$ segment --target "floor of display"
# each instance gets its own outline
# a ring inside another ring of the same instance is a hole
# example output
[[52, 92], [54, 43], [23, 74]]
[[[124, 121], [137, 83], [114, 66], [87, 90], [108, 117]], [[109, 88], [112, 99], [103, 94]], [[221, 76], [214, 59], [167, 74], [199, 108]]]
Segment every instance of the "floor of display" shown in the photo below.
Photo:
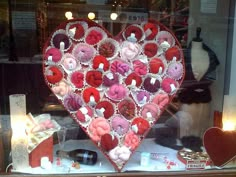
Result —
[[[130, 172], [145, 171], [149, 172], [162, 171], [171, 171], [169, 172], [178, 171], [182, 171], [186, 170], [185, 164], [178, 160], [177, 155], [177, 151], [166, 147], [161, 146], [155, 143], [154, 139], [145, 139], [144, 141], [130, 159], [121, 172]], [[95, 145], [91, 141], [87, 140], [69, 140], [65, 142], [64, 150], [82, 149], [95, 150], [98, 154], [98, 160], [96, 164], [91, 166], [89, 165], [80, 165], [80, 169], [75, 169], [77, 168], [72, 167], [72, 160], [62, 159], [60, 167], [57, 164], [57, 158], [55, 152], [58, 150], [59, 146], [57, 145], [54, 146], [54, 161], [51, 169], [43, 169], [40, 167], [23, 169], [19, 170], [14, 170], [11, 172], [17, 172], [31, 174], [65, 174], [72, 173], [70, 174], [81, 173], [115, 173], [114, 167], [110, 164], [108, 160], [104, 157], [100, 151], [96, 149]], [[155, 159], [151, 158], [149, 162], [146, 166], [141, 165], [140, 161], [141, 153], [143, 152], [155, 153], [159, 156]], [[214, 169], [207, 165], [205, 169]]]

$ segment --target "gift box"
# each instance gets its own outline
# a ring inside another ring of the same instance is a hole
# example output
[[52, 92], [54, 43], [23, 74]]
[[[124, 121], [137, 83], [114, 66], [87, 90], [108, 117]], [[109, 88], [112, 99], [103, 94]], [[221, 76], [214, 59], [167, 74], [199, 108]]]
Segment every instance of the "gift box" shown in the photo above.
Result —
[[49, 161], [52, 162], [53, 162], [53, 137], [51, 136], [45, 140], [38, 145], [34, 150], [29, 153], [29, 163], [32, 168], [40, 166], [40, 162], [42, 157], [48, 157]]
[[53, 160], [53, 135], [60, 127], [55, 121], [51, 119], [50, 115], [43, 114], [34, 118], [33, 119], [31, 114], [30, 118], [31, 117], [30, 121], [32, 122], [33, 121], [34, 122], [32, 127], [32, 123], [30, 123], [31, 125], [27, 127], [30, 127], [28, 134], [29, 139], [28, 143], [29, 163], [29, 164], [32, 168], [41, 166], [41, 158], [46, 157], [47, 157], [52, 164]]

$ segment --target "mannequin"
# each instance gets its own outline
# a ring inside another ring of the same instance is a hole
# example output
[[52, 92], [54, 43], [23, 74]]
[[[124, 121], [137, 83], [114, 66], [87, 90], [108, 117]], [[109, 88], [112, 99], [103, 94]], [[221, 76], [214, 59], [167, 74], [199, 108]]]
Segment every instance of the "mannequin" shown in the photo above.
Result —
[[178, 96], [181, 103], [180, 111], [185, 114], [180, 114], [180, 137], [187, 136], [194, 136], [201, 137], [209, 125], [210, 113], [210, 109], [211, 95], [209, 87], [212, 83], [215, 78], [211, 78], [211, 72], [215, 71], [216, 67], [219, 63], [217, 58], [214, 52], [210, 48], [205, 45], [200, 37], [201, 29], [197, 27], [196, 33], [196, 37], [192, 41], [185, 55], [186, 65], [186, 71], [185, 78], [183, 82], [181, 91]]
[[208, 54], [205, 50], [203, 50], [202, 46], [202, 42], [192, 41], [192, 47], [191, 56], [192, 62], [191, 60], [192, 69], [194, 77], [197, 81], [200, 81], [203, 76], [204, 76], [207, 71], [209, 67], [210, 60]]
[[[178, 95], [177, 94], [177, 98], [181, 105], [179, 110], [169, 119], [164, 123], [168, 127], [168, 131], [157, 131], [155, 136], [156, 136], [155, 142], [158, 144], [169, 147], [175, 149], [180, 149], [184, 147], [200, 152], [202, 144], [202, 136], [209, 125], [210, 115], [210, 111], [211, 93], [209, 88], [215, 79], [215, 70], [219, 62], [215, 54], [209, 47], [205, 45], [200, 37], [201, 29], [197, 28], [196, 32], [196, 36], [191, 42], [188, 48], [184, 50], [185, 60], [185, 76]], [[181, 144], [178, 144], [177, 138], [181, 140]], [[175, 130], [177, 130], [179, 134], [178, 138]]]

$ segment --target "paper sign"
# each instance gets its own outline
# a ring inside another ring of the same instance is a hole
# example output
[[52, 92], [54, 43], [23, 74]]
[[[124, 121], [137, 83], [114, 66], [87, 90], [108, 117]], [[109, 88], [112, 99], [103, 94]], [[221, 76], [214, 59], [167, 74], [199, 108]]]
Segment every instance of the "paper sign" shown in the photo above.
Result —
[[36, 25], [35, 12], [23, 11], [12, 11], [12, 23], [13, 29], [18, 30], [34, 30], [36, 29]]
[[205, 169], [206, 163], [206, 161], [204, 160], [188, 160], [186, 165], [186, 169], [189, 170], [201, 170]]
[[201, 0], [201, 12], [204, 13], [213, 14], [217, 12], [217, 0]]

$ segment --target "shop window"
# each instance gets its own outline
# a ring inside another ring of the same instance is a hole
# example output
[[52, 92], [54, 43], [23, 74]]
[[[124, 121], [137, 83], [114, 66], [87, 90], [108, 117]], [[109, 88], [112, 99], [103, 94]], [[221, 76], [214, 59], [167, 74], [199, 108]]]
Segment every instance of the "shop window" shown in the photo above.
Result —
[[[233, 99], [234, 80], [233, 76], [234, 64], [234, 35], [235, 2], [219, 0], [210, 1], [168, 0], [154, 0], [150, 1], [136, 0], [40, 0], [34, 1], [22, 0], [16, 1], [0, 1], [0, 55], [1, 79], [0, 96], [0, 171], [4, 174], [8, 173], [57, 175], [72, 174], [96, 176], [102, 174], [111, 175], [120, 174], [135, 176], [137, 171], [147, 176], [162, 174], [168, 176], [170, 172], [179, 175], [195, 175], [199, 172], [209, 174], [219, 174], [223, 171], [229, 175], [235, 175], [235, 137], [236, 126], [234, 119], [224, 117], [229, 112], [225, 105], [235, 105]], [[56, 152], [60, 150], [73, 151], [75, 149], [81, 149], [76, 151], [78, 162], [72, 160], [75, 154], [71, 153], [69, 159], [64, 152]], [[27, 122], [26, 127], [20, 128], [23, 122]], [[101, 123], [102, 128], [94, 130]], [[228, 131], [225, 125], [231, 125]], [[114, 97], [119, 92], [121, 97]], [[112, 89], [116, 90], [112, 96]], [[22, 116], [19, 122], [18, 115]], [[222, 149], [226, 152], [219, 153]], [[83, 55], [86, 51], [88, 55]], [[57, 73], [57, 77], [52, 76]]]

